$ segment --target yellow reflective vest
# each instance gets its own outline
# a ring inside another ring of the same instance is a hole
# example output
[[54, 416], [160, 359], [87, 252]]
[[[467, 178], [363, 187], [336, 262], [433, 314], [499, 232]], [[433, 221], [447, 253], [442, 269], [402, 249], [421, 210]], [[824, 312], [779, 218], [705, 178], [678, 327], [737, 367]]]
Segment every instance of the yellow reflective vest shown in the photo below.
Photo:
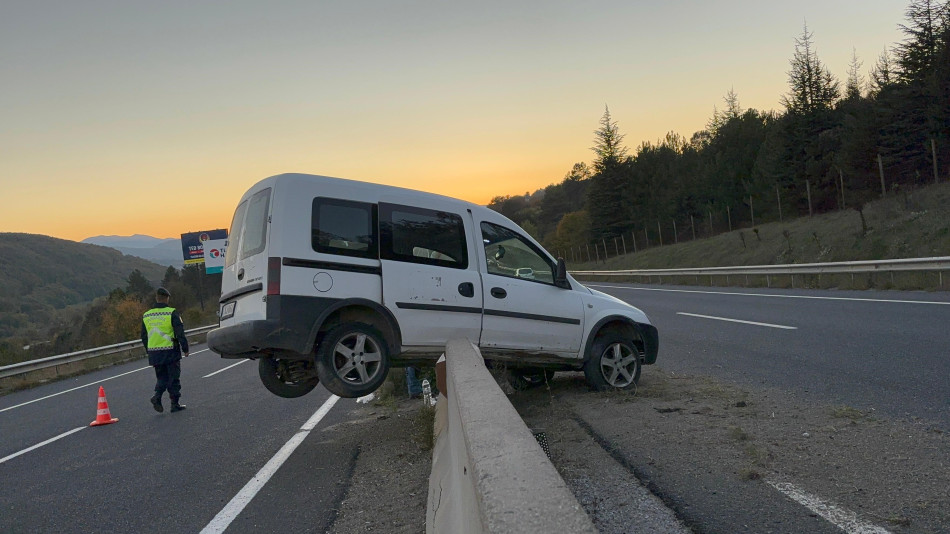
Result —
[[143, 316], [143, 320], [148, 337], [147, 350], [157, 350], [170, 349], [174, 348], [174, 332], [172, 324], [172, 315], [175, 309], [170, 307], [154, 308], [147, 311]]

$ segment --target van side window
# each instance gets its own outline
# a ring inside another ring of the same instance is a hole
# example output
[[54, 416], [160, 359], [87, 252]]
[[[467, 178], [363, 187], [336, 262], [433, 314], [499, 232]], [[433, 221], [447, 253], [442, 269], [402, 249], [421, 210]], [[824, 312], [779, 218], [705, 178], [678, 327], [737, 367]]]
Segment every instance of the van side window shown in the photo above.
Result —
[[225, 268], [229, 268], [237, 261], [238, 253], [238, 248], [245, 215], [248, 203], [246, 201], [239, 204], [234, 214], [228, 235], [228, 244], [225, 256]]
[[550, 284], [554, 284], [554, 267], [548, 258], [534, 245], [518, 233], [498, 225], [482, 221], [481, 227], [487, 262], [487, 271], [492, 274]]
[[266, 243], [267, 226], [269, 217], [270, 199], [271, 189], [267, 188], [256, 193], [248, 200], [242, 233], [240, 258], [244, 259], [260, 253], [264, 250]]
[[464, 269], [468, 267], [467, 247], [463, 219], [457, 214], [415, 207], [379, 203], [380, 231], [380, 257], [386, 259]]
[[378, 258], [377, 217], [376, 206], [368, 203], [318, 197], [313, 200], [312, 209], [311, 240], [312, 248], [317, 252], [374, 259]]

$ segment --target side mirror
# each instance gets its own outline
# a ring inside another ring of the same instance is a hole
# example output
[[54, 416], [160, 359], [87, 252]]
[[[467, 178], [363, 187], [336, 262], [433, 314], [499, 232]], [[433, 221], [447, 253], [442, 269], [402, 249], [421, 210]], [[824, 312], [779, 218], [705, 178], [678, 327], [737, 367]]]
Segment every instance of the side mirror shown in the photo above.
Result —
[[494, 255], [496, 260], [498, 260], [502, 259], [505, 255], [506, 254], [506, 250], [502, 245], [498, 245], [495, 255]]
[[564, 289], [572, 289], [571, 285], [567, 278], [567, 273], [565, 261], [563, 258], [558, 258], [555, 273], [554, 285]]

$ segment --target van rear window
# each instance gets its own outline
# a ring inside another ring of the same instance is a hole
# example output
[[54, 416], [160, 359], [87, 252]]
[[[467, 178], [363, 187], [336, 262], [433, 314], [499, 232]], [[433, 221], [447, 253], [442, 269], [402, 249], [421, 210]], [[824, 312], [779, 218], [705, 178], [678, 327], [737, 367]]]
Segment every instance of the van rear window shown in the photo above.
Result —
[[378, 258], [377, 215], [376, 206], [372, 204], [336, 199], [318, 197], [313, 200], [311, 232], [312, 248], [317, 252], [374, 259]]
[[267, 188], [253, 195], [249, 200], [244, 220], [243, 231], [240, 245], [241, 249], [240, 258], [244, 259], [262, 252], [265, 248], [270, 202], [271, 189]]
[[229, 268], [237, 261], [238, 253], [238, 248], [242, 231], [244, 218], [247, 207], [247, 201], [239, 204], [234, 214], [228, 235], [229, 237], [228, 245], [226, 249], [225, 260], [225, 268]]

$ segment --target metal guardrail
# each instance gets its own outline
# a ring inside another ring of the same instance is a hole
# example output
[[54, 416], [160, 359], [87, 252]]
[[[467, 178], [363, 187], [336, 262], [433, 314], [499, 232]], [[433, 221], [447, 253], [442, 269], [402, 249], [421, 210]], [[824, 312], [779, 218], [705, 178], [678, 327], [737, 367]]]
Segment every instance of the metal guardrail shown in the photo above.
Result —
[[709, 275], [784, 275], [807, 274], [860, 273], [880, 273], [910, 271], [938, 271], [950, 270], [950, 256], [940, 257], [841, 262], [796, 264], [717, 267], [668, 269], [621, 270], [607, 271], [570, 271], [572, 275], [615, 276], [686, 276]]
[[[4, 378], [51, 367], [117, 353], [133, 349], [142, 345], [141, 339], [100, 347], [59, 355], [27, 361], [0, 367], [0, 378]], [[218, 324], [195, 328], [185, 331], [186, 335], [196, 335], [206, 333], [218, 327]]]

